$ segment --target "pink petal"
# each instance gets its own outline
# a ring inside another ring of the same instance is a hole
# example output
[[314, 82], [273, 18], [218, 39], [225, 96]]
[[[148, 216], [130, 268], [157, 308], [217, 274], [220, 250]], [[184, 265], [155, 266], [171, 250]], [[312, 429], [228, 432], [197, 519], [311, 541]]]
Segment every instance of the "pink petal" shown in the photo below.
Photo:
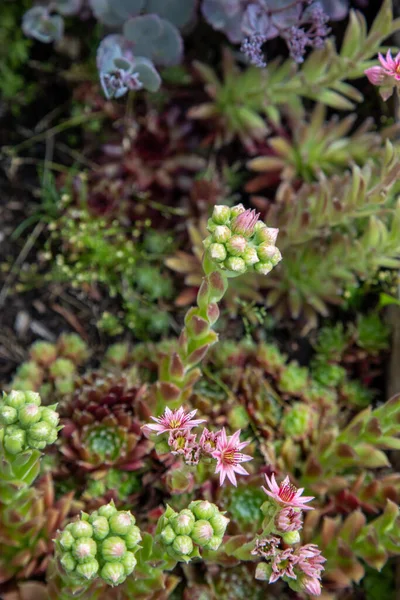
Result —
[[227, 474], [228, 478], [232, 484], [236, 487], [237, 487], [237, 481], [235, 475], [234, 469], [232, 467], [227, 469]]
[[364, 72], [370, 82], [374, 85], [380, 85], [382, 84], [384, 80], [386, 75], [384, 70], [379, 66], [375, 66], [368, 69], [367, 68]]
[[234, 468], [236, 473], [243, 475], [249, 476], [248, 475], [250, 474], [240, 465], [236, 465]]

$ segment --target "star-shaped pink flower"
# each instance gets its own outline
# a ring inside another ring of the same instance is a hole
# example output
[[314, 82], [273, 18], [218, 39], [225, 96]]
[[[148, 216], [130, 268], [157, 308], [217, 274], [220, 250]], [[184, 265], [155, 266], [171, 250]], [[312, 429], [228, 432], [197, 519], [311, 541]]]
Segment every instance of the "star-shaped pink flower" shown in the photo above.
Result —
[[145, 425], [144, 428], [147, 431], [156, 431], [158, 436], [163, 433], [170, 432], [177, 430], [184, 430], [189, 431], [193, 428], [206, 421], [206, 419], [192, 419], [198, 410], [194, 410], [186, 413], [183, 407], [173, 411], [167, 407], [163, 415], [159, 418], [151, 417], [156, 424]]
[[314, 499], [314, 497], [301, 497], [304, 490], [304, 488], [297, 489], [293, 484], [291, 484], [288, 475], [280, 485], [278, 485], [273, 474], [270, 479], [265, 475], [269, 489], [262, 487], [263, 491], [274, 500], [282, 507], [298, 508], [302, 510], [312, 510], [314, 508], [304, 505]]
[[220, 486], [224, 483], [226, 476], [235, 487], [237, 484], [235, 473], [243, 475], [248, 475], [248, 472], [239, 464], [252, 460], [251, 456], [242, 453], [239, 451], [249, 444], [249, 442], [240, 442], [240, 429], [228, 438], [226, 434], [225, 428], [223, 428], [220, 435], [217, 440], [216, 450], [210, 455], [217, 460], [217, 466], [215, 472], [220, 474]]

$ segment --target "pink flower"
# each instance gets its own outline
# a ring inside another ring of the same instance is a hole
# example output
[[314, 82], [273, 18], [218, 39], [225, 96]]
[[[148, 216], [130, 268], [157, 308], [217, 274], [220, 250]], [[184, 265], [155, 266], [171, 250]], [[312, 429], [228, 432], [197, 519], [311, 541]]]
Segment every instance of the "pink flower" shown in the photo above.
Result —
[[187, 430], [189, 431], [193, 428], [206, 421], [205, 419], [201, 419], [193, 420], [192, 417], [196, 414], [197, 410], [193, 410], [188, 413], [181, 407], [178, 409], [173, 411], [167, 407], [165, 410], [164, 415], [159, 418], [151, 417], [157, 424], [144, 425], [143, 429], [157, 432], [157, 435], [177, 430]]
[[242, 235], [247, 237], [251, 237], [254, 232], [255, 226], [259, 218], [260, 214], [254, 210], [248, 209], [243, 212], [234, 218], [231, 223], [231, 229], [233, 233]]
[[272, 573], [268, 582], [272, 583], [276, 582], [280, 577], [287, 577], [293, 579], [297, 579], [294, 569], [298, 559], [294, 554], [292, 547], [285, 550], [277, 553], [274, 557], [271, 564], [272, 569]]
[[315, 544], [308, 544], [298, 549], [295, 554], [297, 558], [296, 570], [299, 570], [298, 577], [301, 587], [309, 594], [319, 596], [321, 592], [321, 586], [320, 582], [322, 571], [324, 570], [323, 563], [327, 560], [322, 556], [321, 552]]
[[271, 558], [277, 554], [280, 543], [280, 538], [271, 535], [264, 538], [256, 540], [254, 549], [250, 553], [255, 556], [260, 556], [264, 558]]
[[389, 49], [385, 57], [380, 54], [378, 56], [381, 65], [371, 67], [365, 70], [365, 73], [369, 80], [374, 85], [381, 86], [380, 93], [383, 99], [387, 100], [392, 94], [395, 86], [400, 86], [400, 52], [393, 58]]
[[321, 584], [319, 579], [305, 576], [299, 578], [300, 585], [303, 590], [308, 594], [315, 596], [321, 595]]
[[248, 475], [247, 471], [240, 465], [240, 463], [252, 460], [252, 457], [241, 453], [240, 450], [247, 446], [249, 442], [239, 442], [240, 430], [238, 431], [228, 438], [226, 434], [225, 428], [223, 428], [217, 440], [217, 449], [211, 454], [213, 458], [217, 459], [216, 473], [220, 473], [220, 485], [222, 485], [226, 477], [227, 477], [232, 484], [236, 486], [237, 484], [235, 473], [244, 475]]
[[212, 432], [206, 428], [204, 428], [199, 441], [199, 444], [203, 452], [210, 454], [216, 450], [217, 446], [217, 441], [221, 434], [222, 431]]
[[314, 499], [314, 497], [305, 497], [301, 498], [304, 488], [297, 489], [294, 485], [290, 483], [288, 475], [278, 487], [274, 474], [270, 479], [266, 475], [266, 480], [269, 487], [269, 490], [264, 487], [262, 487], [265, 493], [278, 503], [281, 507], [297, 508], [304, 510], [313, 510], [313, 508], [304, 505]]
[[383, 68], [384, 73], [389, 76], [394, 78], [396, 81], [400, 81], [400, 52], [393, 58], [389, 49], [385, 59], [379, 52], [378, 57], [380, 62]]
[[196, 435], [191, 434], [190, 430], [181, 429], [183, 430], [175, 430], [171, 431], [169, 437], [168, 441], [168, 445], [172, 448], [172, 454], [180, 454], [184, 455], [188, 448], [192, 448], [196, 441]]
[[302, 527], [303, 523], [302, 522], [301, 512], [290, 507], [286, 507], [279, 511], [275, 518], [275, 524], [278, 530], [284, 533], [294, 531], [299, 531]]

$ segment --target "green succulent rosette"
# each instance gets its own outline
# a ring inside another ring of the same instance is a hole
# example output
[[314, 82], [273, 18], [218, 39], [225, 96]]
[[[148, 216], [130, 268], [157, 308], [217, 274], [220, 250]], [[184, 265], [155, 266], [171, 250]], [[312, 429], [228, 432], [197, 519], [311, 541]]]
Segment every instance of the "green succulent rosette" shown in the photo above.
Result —
[[72, 581], [88, 582], [98, 577], [102, 579], [111, 586], [119, 586], [134, 570], [137, 563], [135, 554], [140, 548], [141, 534], [139, 529], [135, 524], [135, 517], [128, 511], [118, 511], [112, 502], [89, 514], [82, 512], [80, 518], [66, 527], [58, 536], [56, 540], [56, 551], [60, 564], [70, 577]]
[[191, 503], [188, 508], [177, 513], [169, 505], [159, 522], [157, 529], [158, 538], [172, 558], [181, 562], [189, 562], [192, 558], [200, 557], [200, 549], [217, 550], [222, 542], [229, 519], [220, 511], [216, 505], [207, 501], [199, 500]]
[[56, 405], [42, 407], [39, 393], [29, 391], [12, 391], [8, 394], [4, 394], [0, 402], [0, 439], [4, 448], [9, 454], [14, 455], [30, 450], [43, 450], [46, 446], [55, 442], [60, 429], [58, 413], [55, 411]]

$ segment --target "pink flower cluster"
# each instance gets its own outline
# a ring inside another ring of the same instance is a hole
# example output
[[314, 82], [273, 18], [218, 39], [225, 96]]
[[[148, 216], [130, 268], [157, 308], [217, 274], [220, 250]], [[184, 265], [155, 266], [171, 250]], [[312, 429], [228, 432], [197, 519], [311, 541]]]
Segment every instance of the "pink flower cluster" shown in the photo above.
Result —
[[369, 80], [372, 84], [381, 87], [380, 92], [383, 99], [386, 100], [392, 95], [394, 88], [398, 88], [400, 85], [400, 52], [393, 58], [390, 50], [389, 49], [385, 57], [381, 54], [378, 54], [380, 65], [373, 66], [365, 70], [365, 73]]
[[241, 451], [250, 442], [240, 442], [240, 429], [231, 436], [227, 436], [225, 429], [214, 432], [204, 428], [199, 439], [192, 433], [192, 429], [203, 423], [206, 419], [193, 419], [197, 411], [193, 410], [188, 413], [182, 407], [173, 411], [167, 407], [160, 418], [152, 417], [155, 424], [145, 425], [143, 428], [145, 432], [150, 433], [156, 432], [158, 434], [169, 433], [168, 444], [173, 454], [182, 455], [187, 465], [197, 465], [202, 457], [211, 457], [217, 461], [215, 472], [220, 475], [220, 486], [224, 483], [226, 477], [233, 485], [237, 486], [236, 474], [247, 475], [249, 474], [240, 464], [252, 460], [251, 456], [242, 453]]
[[[303, 488], [298, 489], [290, 482], [287, 476], [279, 486], [273, 474], [271, 478], [266, 477], [268, 488], [262, 488], [268, 496], [270, 505], [266, 509], [267, 513], [266, 524], [262, 538], [256, 540], [252, 554], [261, 557], [266, 561], [263, 565], [262, 577], [273, 583], [281, 578], [287, 581], [295, 591], [302, 591], [312, 595], [319, 595], [321, 591], [321, 577], [325, 560], [317, 546], [313, 544], [307, 544], [298, 548], [288, 547], [300, 539], [298, 534], [293, 536], [293, 532], [299, 532], [302, 527], [302, 511], [313, 509], [306, 504], [311, 501], [312, 497], [302, 496]], [[284, 547], [280, 543], [284, 541]]]

